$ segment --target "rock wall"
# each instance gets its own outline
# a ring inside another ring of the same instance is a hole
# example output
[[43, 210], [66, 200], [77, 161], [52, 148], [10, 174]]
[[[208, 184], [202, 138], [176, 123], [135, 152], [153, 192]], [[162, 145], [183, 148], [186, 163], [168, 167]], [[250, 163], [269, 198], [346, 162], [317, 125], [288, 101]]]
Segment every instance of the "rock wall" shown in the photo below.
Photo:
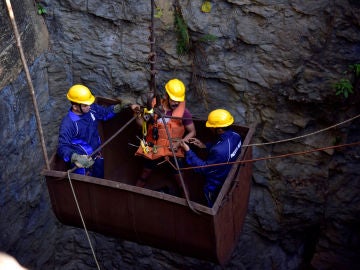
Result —
[[[174, 1], [157, 0], [155, 25], [156, 47], [157, 91], [163, 92], [164, 83], [173, 76], [182, 79], [187, 85], [187, 105], [196, 117], [205, 117], [213, 108], [224, 107], [231, 111], [238, 122], [256, 127], [254, 143], [262, 144], [296, 137], [315, 132], [359, 115], [359, 88], [347, 99], [335, 95], [333, 84], [349, 74], [344, 74], [350, 64], [360, 63], [360, 6], [358, 1], [213, 1], [210, 13], [201, 12], [202, 1], [177, 1], [188, 28], [189, 40], [188, 53], [179, 56], [177, 52], [177, 32], [174, 26]], [[249, 209], [243, 233], [227, 269], [352, 269], [359, 266], [360, 236], [359, 166], [360, 148], [356, 147], [314, 152], [309, 154], [255, 162]], [[38, 15], [33, 1], [12, 1], [19, 24], [37, 98], [48, 151], [50, 156], [56, 148], [59, 123], [69, 106], [64, 94], [73, 83], [83, 82], [97, 95], [132, 99], [140, 102], [149, 90], [149, 48], [150, 1], [69, 0], [55, 1], [38, 1], [48, 12], [42, 16]], [[23, 264], [32, 269], [92, 269], [96, 267], [83, 230], [61, 225], [52, 214], [45, 182], [40, 172], [44, 164], [29, 91], [16, 50], [15, 41], [3, 2], [1, 2], [0, 107], [1, 140], [0, 191], [0, 249], [13, 255]], [[222, 269], [217, 265], [140, 245], [91, 233], [97, 256], [103, 269]], [[272, 156], [314, 149], [340, 143], [358, 142], [360, 138], [359, 123], [357, 118], [344, 124], [314, 135], [285, 142], [254, 147], [254, 158]]]
[[[48, 48], [48, 32], [44, 21], [42, 17], [37, 15], [35, 1], [11, 1], [12, 10], [16, 18], [17, 26], [23, 46], [28, 50], [24, 50], [27, 61], [33, 62], [37, 56]], [[19, 57], [17, 44], [13, 34], [11, 21], [10, 21], [5, 1], [1, 1], [0, 6], [1, 13], [0, 20], [0, 42], [1, 46], [0, 61], [0, 89], [6, 86], [11, 81], [16, 79], [22, 69], [22, 65]]]

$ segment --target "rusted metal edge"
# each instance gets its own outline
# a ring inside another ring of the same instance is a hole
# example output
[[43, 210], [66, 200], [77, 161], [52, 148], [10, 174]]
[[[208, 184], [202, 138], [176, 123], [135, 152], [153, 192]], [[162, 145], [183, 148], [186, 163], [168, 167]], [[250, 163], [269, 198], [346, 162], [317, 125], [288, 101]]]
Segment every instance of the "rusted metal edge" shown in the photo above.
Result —
[[[231, 169], [221, 189], [215, 202], [213, 206], [214, 213], [217, 213], [222, 204], [225, 197], [228, 193], [232, 185], [237, 173], [241, 173], [241, 169], [239, 172], [238, 170], [238, 166], [242, 166], [242, 164], [234, 164]], [[244, 139], [242, 145], [246, 145], [250, 144], [254, 132], [254, 128], [253, 127], [249, 127], [248, 131], [245, 138]], [[252, 149], [248, 147], [244, 148], [243, 147], [241, 153], [237, 159], [237, 161], [239, 161], [243, 160], [245, 155], [247, 151], [252, 151]]]
[[[103, 186], [111, 188], [119, 189], [139, 194], [146, 196], [152, 197], [188, 207], [188, 204], [184, 198], [180, 198], [172, 195], [148, 189], [130, 185], [123, 183], [111, 180], [82, 175], [74, 173], [70, 173], [71, 180], [89, 183]], [[52, 170], [42, 169], [42, 175], [47, 176], [54, 177], [54, 179], [47, 181], [66, 181], [68, 177], [67, 172]], [[213, 209], [209, 208], [208, 207], [192, 201], [192, 203], [195, 209], [205, 214], [215, 216], [216, 214]]]

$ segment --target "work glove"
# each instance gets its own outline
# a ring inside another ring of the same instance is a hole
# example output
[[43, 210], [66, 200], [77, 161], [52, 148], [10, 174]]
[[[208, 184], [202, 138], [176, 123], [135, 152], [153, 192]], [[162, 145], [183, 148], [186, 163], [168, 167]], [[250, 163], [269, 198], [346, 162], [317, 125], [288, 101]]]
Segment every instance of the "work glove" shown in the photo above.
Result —
[[114, 105], [113, 110], [114, 113], [119, 113], [125, 106], [124, 107], [122, 103]]
[[86, 155], [82, 155], [75, 153], [73, 153], [71, 157], [71, 162], [75, 164], [78, 168], [87, 168], [91, 167], [94, 163], [94, 161], [90, 156]]
[[121, 103], [114, 105], [113, 110], [114, 113], [118, 113], [122, 110], [127, 107], [130, 107], [132, 103], [130, 101], [126, 100], [122, 100]]

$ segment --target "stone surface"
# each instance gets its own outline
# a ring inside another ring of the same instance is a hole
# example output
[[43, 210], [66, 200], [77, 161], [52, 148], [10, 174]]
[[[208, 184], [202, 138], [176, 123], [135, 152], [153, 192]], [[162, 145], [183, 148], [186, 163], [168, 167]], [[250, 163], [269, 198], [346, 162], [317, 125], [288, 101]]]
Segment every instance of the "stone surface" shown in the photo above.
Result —
[[[301, 137], [295, 140], [253, 147], [254, 158], [266, 157], [310, 150], [335, 144], [360, 141], [360, 118], [307, 137], [301, 136], [315, 132], [359, 115], [360, 88], [347, 99], [335, 95], [333, 84], [348, 75], [344, 73], [350, 64], [359, 63], [360, 47], [360, 4], [356, 1], [212, 1], [213, 6], [210, 13], [202, 13], [200, 9], [202, 1], [178, 1], [190, 33], [192, 49], [188, 55], [179, 56], [176, 52], [177, 35], [173, 23], [174, 1], [155, 0], [161, 12], [155, 21], [157, 84], [157, 91], [163, 94], [165, 81], [176, 76], [187, 84], [187, 105], [195, 116], [205, 118], [210, 110], [220, 107], [230, 110], [238, 122], [255, 127], [254, 143], [267, 143]], [[225, 269], [355, 269], [360, 267], [360, 254], [359, 146], [354, 146], [255, 162], [248, 213], [241, 238]], [[60, 1], [18, 1], [12, 0], [35, 89], [49, 156], [56, 150], [59, 123], [69, 106], [64, 94], [73, 83], [81, 82], [89, 86], [94, 94], [110, 97], [134, 99], [140, 102], [149, 90], [149, 48], [150, 1], [100, 1], [94, 0]], [[94, 269], [96, 266], [83, 230], [65, 226], [59, 223], [52, 213], [45, 182], [40, 173], [44, 163], [31, 97], [21, 65], [4, 2], [0, 2], [0, 126], [0, 185], [0, 249], [13, 255], [23, 264], [31, 269]], [[222, 269], [218, 265], [125, 241], [91, 233], [91, 237], [101, 269]], [[35, 2], [40, 2], [48, 12], [43, 17], [36, 14]], [[202, 40], [211, 34], [213, 40]]]
[[[42, 52], [48, 48], [48, 32], [43, 18], [37, 15], [37, 11], [35, 1], [10, 1], [15, 20], [16, 20], [16, 27], [19, 33], [26, 59], [31, 62]], [[1, 46], [0, 61], [0, 89], [6, 86], [11, 80], [15, 80], [22, 68], [22, 65], [15, 36], [13, 34], [13, 28], [5, 1], [1, 1], [0, 6], [1, 13], [0, 20], [0, 42]]]

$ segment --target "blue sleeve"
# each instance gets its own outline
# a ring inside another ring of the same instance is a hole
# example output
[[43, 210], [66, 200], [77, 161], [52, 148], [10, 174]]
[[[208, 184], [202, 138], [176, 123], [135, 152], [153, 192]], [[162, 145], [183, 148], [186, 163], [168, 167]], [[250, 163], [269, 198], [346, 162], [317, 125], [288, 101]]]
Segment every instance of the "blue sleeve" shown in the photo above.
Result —
[[216, 172], [217, 166], [201, 167], [202, 166], [203, 166], [220, 163], [223, 159], [219, 153], [217, 153], [216, 149], [210, 149], [207, 160], [203, 160], [200, 158], [190, 149], [190, 150], [186, 152], [186, 162], [191, 166], [199, 167], [201, 168], [196, 168], [195, 171], [204, 175], [207, 177], [211, 175]]
[[71, 142], [72, 138], [76, 136], [76, 130], [73, 123], [67, 115], [62, 121], [59, 131], [59, 136], [58, 147], [57, 152], [60, 157], [62, 157], [65, 162], [66, 162], [70, 161], [72, 153], [76, 152], [75, 151], [74, 146]]
[[108, 106], [109, 107], [104, 107], [94, 103], [94, 104], [91, 105], [91, 111], [95, 112], [96, 116], [96, 117], [98, 120], [102, 120], [104, 121], [108, 120], [112, 118], [116, 115], [113, 111], [113, 109], [114, 105]]

